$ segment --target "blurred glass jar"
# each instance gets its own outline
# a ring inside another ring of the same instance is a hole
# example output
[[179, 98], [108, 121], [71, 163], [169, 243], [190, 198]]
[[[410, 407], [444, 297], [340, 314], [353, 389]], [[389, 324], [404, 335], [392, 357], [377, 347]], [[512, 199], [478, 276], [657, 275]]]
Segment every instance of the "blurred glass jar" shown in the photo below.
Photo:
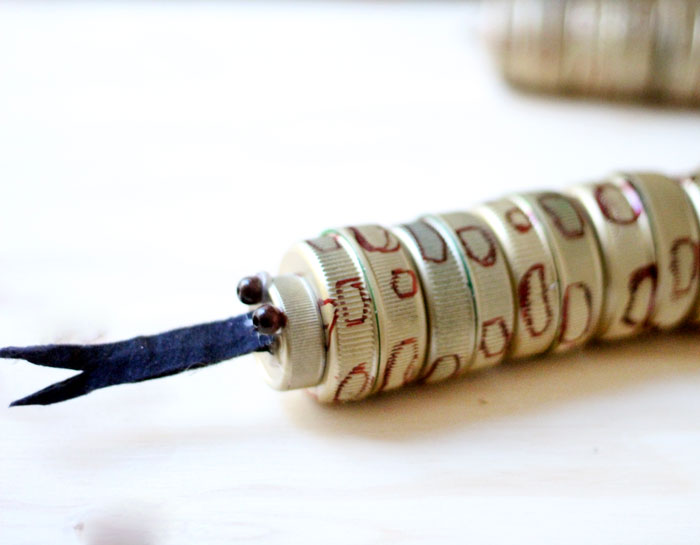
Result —
[[486, 34], [502, 73], [513, 84], [533, 90], [625, 98], [639, 98], [700, 105], [700, 0], [486, 0], [482, 3], [485, 12], [484, 23]]

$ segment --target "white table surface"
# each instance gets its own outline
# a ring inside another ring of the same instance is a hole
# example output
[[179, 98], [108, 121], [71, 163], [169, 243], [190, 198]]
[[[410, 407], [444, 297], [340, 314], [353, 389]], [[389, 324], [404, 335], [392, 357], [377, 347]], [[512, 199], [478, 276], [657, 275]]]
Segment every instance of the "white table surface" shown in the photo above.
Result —
[[[239, 277], [263, 269], [274, 271], [285, 248], [330, 226], [375, 221], [391, 224], [428, 212], [462, 208], [509, 191], [590, 180], [620, 168], [657, 169], [676, 174], [700, 165], [700, 114], [690, 111], [523, 96], [502, 85], [474, 35], [476, 8], [468, 3], [360, 2], [292, 3], [1, 3], [0, 13], [0, 345], [113, 340], [240, 313], [234, 287]], [[59, 406], [0, 409], [0, 544], [120, 544], [267, 543], [690, 544], [700, 543], [700, 359], [696, 334], [683, 333], [594, 348], [574, 355], [509, 365], [475, 377], [341, 407], [321, 407], [302, 392], [278, 393], [265, 386], [253, 357], [154, 382], [111, 388]], [[18, 362], [0, 361], [0, 406], [71, 374]]]

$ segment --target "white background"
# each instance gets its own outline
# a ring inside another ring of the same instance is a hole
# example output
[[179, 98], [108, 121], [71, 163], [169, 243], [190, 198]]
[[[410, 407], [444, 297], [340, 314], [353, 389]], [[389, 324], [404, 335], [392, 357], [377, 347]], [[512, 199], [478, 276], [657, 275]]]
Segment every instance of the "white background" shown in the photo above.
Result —
[[[262, 269], [273, 270], [290, 244], [333, 226], [374, 221], [392, 225], [424, 213], [463, 208], [509, 191], [590, 180], [622, 167], [681, 173], [700, 165], [700, 115], [693, 111], [524, 96], [502, 85], [476, 35], [476, 7], [468, 3], [361, 2], [63, 3], [0, 3], [0, 345], [111, 340], [229, 316], [244, 310], [234, 297], [237, 278]], [[0, 544], [34, 544], [279, 543], [563, 543], [698, 544], [700, 535], [700, 362], [697, 338], [688, 332], [593, 349], [571, 356], [506, 366], [483, 375], [338, 408], [318, 406], [302, 392], [279, 394], [265, 386], [253, 357], [154, 382], [109, 389], [54, 407], [0, 409]], [[18, 362], [0, 361], [0, 406], [70, 374]]]

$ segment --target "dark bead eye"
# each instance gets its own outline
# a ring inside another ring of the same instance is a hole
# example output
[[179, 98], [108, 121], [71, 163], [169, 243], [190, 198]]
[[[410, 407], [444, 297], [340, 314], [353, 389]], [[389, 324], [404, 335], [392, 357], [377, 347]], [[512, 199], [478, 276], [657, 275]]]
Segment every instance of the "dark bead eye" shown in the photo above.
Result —
[[237, 294], [240, 301], [245, 304], [252, 305], [262, 302], [264, 295], [264, 287], [262, 279], [258, 276], [250, 276], [242, 278], [237, 287]]
[[275, 333], [286, 325], [287, 319], [285, 313], [272, 305], [266, 304], [256, 309], [252, 316], [253, 324], [259, 333], [270, 335]]

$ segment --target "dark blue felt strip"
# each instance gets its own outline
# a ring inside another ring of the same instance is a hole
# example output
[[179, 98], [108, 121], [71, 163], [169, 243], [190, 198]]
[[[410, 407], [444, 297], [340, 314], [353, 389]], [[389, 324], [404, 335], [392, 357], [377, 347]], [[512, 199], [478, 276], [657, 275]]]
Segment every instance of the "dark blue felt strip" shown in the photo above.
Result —
[[235, 318], [183, 328], [152, 336], [143, 336], [120, 342], [95, 345], [50, 345], [21, 348], [11, 347], [0, 349], [0, 358], [24, 359], [39, 365], [84, 371], [77, 375], [12, 403], [11, 405], [50, 404], [80, 396], [97, 389], [118, 384], [138, 382], [171, 375], [188, 370], [213, 364], [252, 352], [268, 350], [275, 337], [259, 334], [253, 326], [250, 312]]

